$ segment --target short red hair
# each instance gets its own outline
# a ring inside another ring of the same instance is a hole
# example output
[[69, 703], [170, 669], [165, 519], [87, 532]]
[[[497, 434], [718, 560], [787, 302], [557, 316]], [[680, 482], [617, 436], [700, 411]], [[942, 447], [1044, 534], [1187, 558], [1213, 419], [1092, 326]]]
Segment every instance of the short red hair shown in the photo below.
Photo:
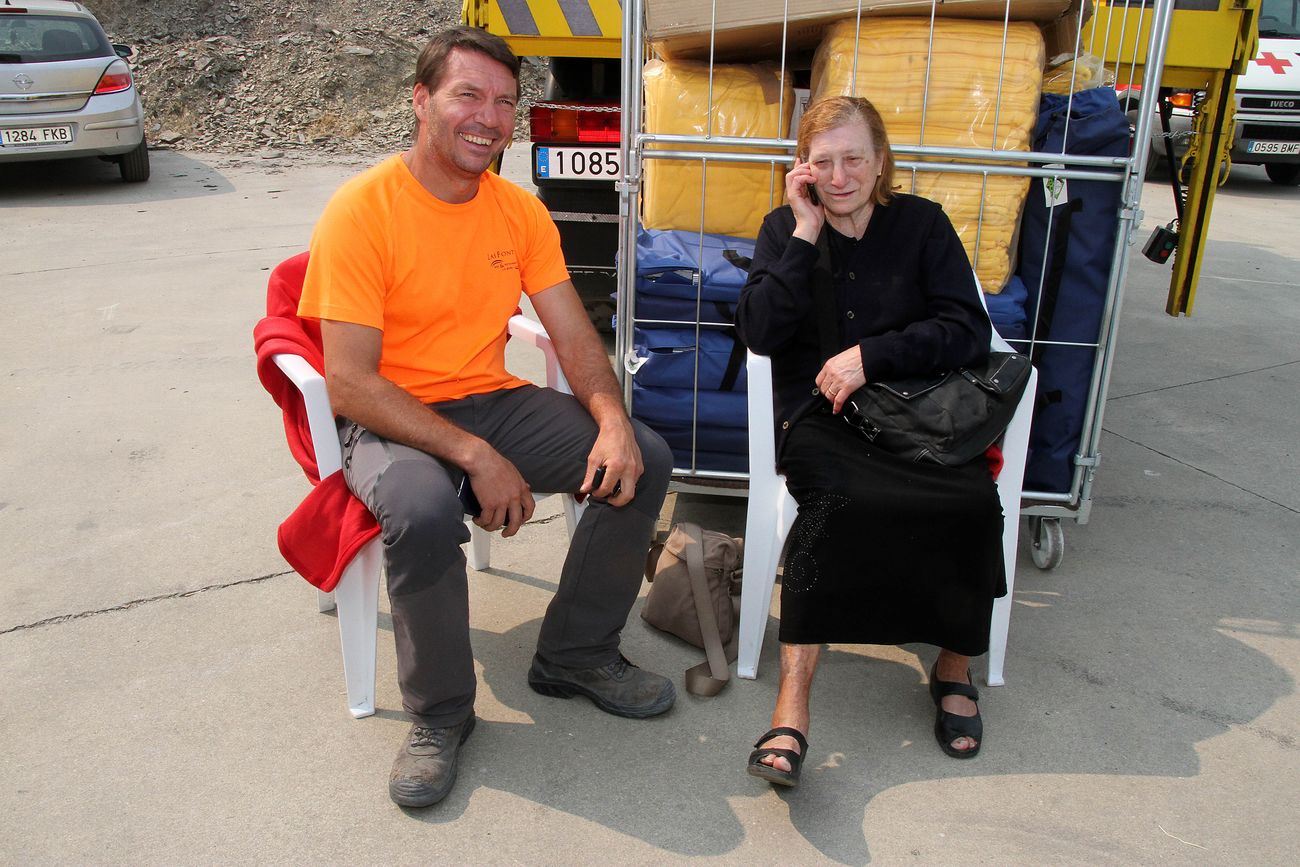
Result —
[[812, 139], [821, 134], [860, 119], [866, 127], [872, 146], [880, 157], [882, 169], [874, 187], [872, 199], [875, 204], [886, 206], [893, 194], [895, 163], [882, 117], [870, 101], [863, 97], [833, 96], [817, 100], [805, 109], [800, 122], [796, 146], [796, 156], [803, 161], [807, 161]]

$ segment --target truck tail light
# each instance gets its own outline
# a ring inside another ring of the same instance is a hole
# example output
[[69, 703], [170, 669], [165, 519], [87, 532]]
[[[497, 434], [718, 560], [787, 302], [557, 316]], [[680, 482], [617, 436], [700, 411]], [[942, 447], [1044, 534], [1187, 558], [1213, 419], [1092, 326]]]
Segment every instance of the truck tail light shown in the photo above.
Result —
[[1181, 108], [1192, 108], [1194, 99], [1194, 94], [1190, 91], [1181, 91], [1174, 93], [1167, 97], [1167, 101], [1173, 106]]
[[118, 59], [109, 64], [102, 75], [94, 90], [95, 95], [109, 94], [123, 91], [129, 89], [133, 83], [129, 69], [124, 61]]
[[542, 141], [593, 144], [617, 144], [620, 139], [620, 111], [617, 103], [585, 104], [567, 103], [563, 104], [547, 103], [532, 106], [530, 110], [530, 134], [533, 141]]

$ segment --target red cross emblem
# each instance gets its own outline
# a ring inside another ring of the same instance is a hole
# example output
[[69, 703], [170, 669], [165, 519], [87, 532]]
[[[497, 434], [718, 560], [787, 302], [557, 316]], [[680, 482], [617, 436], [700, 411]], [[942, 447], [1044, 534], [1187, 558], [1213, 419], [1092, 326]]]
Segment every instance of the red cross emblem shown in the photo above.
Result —
[[1253, 62], [1271, 68], [1274, 73], [1281, 75], [1285, 74], [1284, 68], [1293, 65], [1291, 61], [1283, 58], [1278, 58], [1271, 52], [1263, 52], [1260, 56], [1254, 59]]

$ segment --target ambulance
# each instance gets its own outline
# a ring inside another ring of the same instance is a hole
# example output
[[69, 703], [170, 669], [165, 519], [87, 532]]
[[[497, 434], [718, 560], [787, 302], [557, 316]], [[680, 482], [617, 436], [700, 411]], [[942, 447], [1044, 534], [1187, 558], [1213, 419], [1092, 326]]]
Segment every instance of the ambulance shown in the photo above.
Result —
[[[1232, 164], [1262, 165], [1272, 183], [1287, 186], [1300, 185], [1300, 0], [1262, 0], [1259, 21], [1259, 50], [1244, 73], [1237, 77], [1235, 124], [1231, 152]], [[1186, 151], [1193, 124], [1193, 114], [1204, 94], [1178, 91], [1167, 98], [1172, 105], [1170, 129], [1178, 159]], [[1153, 127], [1153, 158], [1166, 156], [1158, 121]]]
[[1263, 165], [1270, 180], [1277, 184], [1293, 186], [1300, 182], [1300, 0], [1262, 0], [1259, 21], [1260, 50], [1246, 72], [1238, 77], [1236, 95], [1236, 121], [1231, 158], [1234, 163]]

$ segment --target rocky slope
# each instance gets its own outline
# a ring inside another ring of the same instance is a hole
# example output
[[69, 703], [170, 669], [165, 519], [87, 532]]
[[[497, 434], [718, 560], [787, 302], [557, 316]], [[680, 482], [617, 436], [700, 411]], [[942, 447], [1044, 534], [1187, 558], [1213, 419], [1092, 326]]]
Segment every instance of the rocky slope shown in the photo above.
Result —
[[[248, 152], [307, 148], [345, 153], [372, 153], [399, 150], [408, 144], [412, 123], [409, 101], [416, 57], [431, 32], [458, 21], [460, 6], [456, 0], [113, 0], [85, 0], [114, 40], [135, 47], [132, 64], [148, 114], [148, 133], [152, 144], [215, 152]], [[540, 72], [526, 65], [521, 126], [526, 120], [526, 102], [540, 91]]]

